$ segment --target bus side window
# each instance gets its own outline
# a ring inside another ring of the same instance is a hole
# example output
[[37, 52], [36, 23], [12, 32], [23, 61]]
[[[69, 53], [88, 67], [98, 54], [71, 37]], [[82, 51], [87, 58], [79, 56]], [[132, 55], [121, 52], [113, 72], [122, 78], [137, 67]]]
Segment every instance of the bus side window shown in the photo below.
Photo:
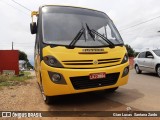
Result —
[[[114, 34], [110, 27], [108, 26], [110, 25], [105, 25], [107, 26], [103, 26], [97, 30], [97, 31], [105, 37], [109, 39], [115, 40], [116, 39]], [[99, 36], [98, 39], [101, 39]]]
[[109, 26], [108, 25], [104, 28], [106, 28], [106, 33], [108, 37], [108, 39], [112, 39], [112, 40], [116, 39], [116, 38], [113, 32]]

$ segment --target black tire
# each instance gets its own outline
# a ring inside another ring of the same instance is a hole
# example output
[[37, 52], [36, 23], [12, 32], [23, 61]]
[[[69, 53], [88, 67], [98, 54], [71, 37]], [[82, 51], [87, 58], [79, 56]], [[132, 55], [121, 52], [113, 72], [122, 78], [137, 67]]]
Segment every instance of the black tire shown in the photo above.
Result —
[[49, 105], [53, 103], [53, 97], [51, 96], [45, 96], [45, 100], [44, 98], [45, 103]]
[[141, 74], [142, 72], [139, 68], [139, 66], [137, 64], [135, 67], [135, 70], [137, 74]]
[[114, 91], [118, 89], [118, 87], [116, 87], [114, 88], [106, 89], [105, 91], [109, 93], [111, 93], [116, 92]]
[[53, 101], [53, 97], [51, 96], [47, 96], [45, 95], [43, 90], [43, 86], [42, 86], [37, 82], [39, 86], [43, 99], [45, 103], [49, 105], [50, 103], [51, 105]]
[[160, 65], [158, 65], [156, 70], [157, 72], [158, 77], [160, 77]]

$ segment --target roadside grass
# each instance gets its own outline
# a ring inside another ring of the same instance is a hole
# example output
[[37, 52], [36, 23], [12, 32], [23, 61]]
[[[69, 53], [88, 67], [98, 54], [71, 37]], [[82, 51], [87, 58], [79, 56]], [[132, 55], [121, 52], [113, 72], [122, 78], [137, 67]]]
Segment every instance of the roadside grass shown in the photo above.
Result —
[[26, 80], [32, 79], [34, 77], [30, 76], [30, 72], [20, 72], [19, 76], [11, 75], [0, 75], [0, 87], [5, 86], [14, 86], [22, 83], [26, 83]]

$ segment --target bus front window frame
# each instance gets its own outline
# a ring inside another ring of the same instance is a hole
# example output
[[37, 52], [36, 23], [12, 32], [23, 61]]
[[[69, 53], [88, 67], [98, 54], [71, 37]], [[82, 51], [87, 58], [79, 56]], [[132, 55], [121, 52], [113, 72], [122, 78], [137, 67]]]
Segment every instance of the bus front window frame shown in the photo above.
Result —
[[[45, 12], [43, 10], [44, 7], [43, 6], [41, 10], [42, 28], [43, 42], [43, 43], [48, 45], [55, 46], [64, 46], [68, 47], [70, 42], [73, 40], [73, 37], [68, 40], [69, 41], [65, 40], [62, 40], [58, 43], [57, 41], [60, 41], [57, 39], [58, 40], [53, 39], [49, 41], [51, 42], [48, 42], [46, 39], [45, 30], [47, 29], [44, 29], [44, 18], [46, 18], [46, 16], [44, 17], [42, 17], [46, 14], [48, 14], [48, 12], [46, 9]], [[108, 22], [108, 26], [110, 26], [110, 29], [113, 29], [112, 33], [113, 32], [114, 32], [116, 37], [118, 38], [116, 44], [114, 42], [115, 46], [123, 46], [124, 44], [124, 43], [118, 31], [113, 23], [106, 14], [102, 12], [97, 11], [96, 10], [96, 14], [99, 13], [104, 16], [105, 20]], [[107, 44], [106, 43], [102, 41], [102, 42], [106, 44], [101, 44], [100, 43], [98, 40], [96, 44], [95, 42], [94, 45], [83, 45], [86, 44], [86, 41], [89, 43], [90, 41], [94, 41], [92, 40], [91, 39], [91, 38], [88, 40], [85, 40], [84, 37], [82, 41], [81, 38], [77, 44], [75, 44], [75, 47], [87, 47], [85, 48], [92, 47], [109, 47], [109, 44]], [[79, 27], [83, 27], [85, 26], [84, 24], [86, 23], [79, 23], [82, 25]], [[64, 41], [62, 42], [69, 42], [65, 44], [66, 43], [61, 44], [60, 42]], [[93, 12], [94, 13], [95, 11], [93, 10], [89, 10], [89, 12]], [[81, 10], [85, 10], [83, 9], [85, 8], [78, 8]], [[82, 46], [81, 44], [80, 46], [80, 42], [83, 42]], [[87, 12], [88, 10], [89, 9], [85, 9]], [[56, 41], [57, 43], [53, 43]], [[87, 38], [89, 36], [88, 34]], [[104, 27], [106, 26], [101, 26]], [[73, 6], [72, 8], [74, 8]], [[53, 12], [52, 14], [54, 14]], [[85, 29], [87, 29], [86, 27]], [[46, 8], [46, 5], [45, 7]]]

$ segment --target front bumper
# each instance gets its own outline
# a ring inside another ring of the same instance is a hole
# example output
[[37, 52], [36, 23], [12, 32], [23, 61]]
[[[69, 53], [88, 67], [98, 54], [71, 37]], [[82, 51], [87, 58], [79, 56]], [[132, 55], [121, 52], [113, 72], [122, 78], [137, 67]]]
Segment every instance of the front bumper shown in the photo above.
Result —
[[[105, 68], [87, 69], [74, 69], [58, 68], [54, 68], [47, 65], [42, 61], [41, 64], [41, 69], [42, 81], [43, 91], [44, 89], [44, 94], [48, 96], [55, 96], [59, 95], [70, 94], [86, 92], [100, 90], [112, 88], [117, 87], [122, 85], [127, 84], [128, 80], [128, 75], [127, 75], [123, 77], [122, 76], [124, 69], [125, 68], [129, 65], [128, 62], [124, 64], [119, 65]], [[78, 90], [74, 88], [71, 82], [70, 77], [84, 76], [88, 76], [90, 74], [95, 73], [99, 73], [101, 72], [105, 72], [107, 74], [116, 73], [120, 73], [117, 82], [113, 85], [105, 86], [93, 88], [84, 89], [80, 89]], [[49, 76], [48, 71], [53, 72], [60, 73], [64, 78], [66, 82], [66, 84], [57, 84], [51, 81], [50, 77]]]

